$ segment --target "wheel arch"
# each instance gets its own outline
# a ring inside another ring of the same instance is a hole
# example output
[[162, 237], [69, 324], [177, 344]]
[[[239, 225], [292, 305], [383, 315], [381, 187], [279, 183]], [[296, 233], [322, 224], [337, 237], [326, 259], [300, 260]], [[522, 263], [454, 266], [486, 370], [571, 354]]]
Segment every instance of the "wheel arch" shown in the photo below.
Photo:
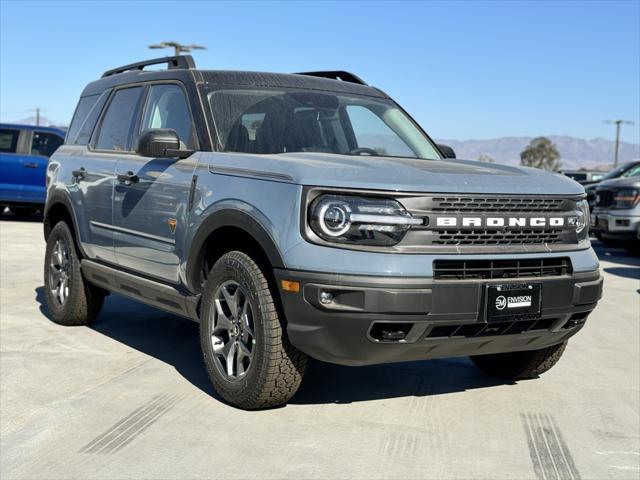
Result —
[[47, 240], [52, 229], [60, 221], [64, 221], [69, 225], [76, 247], [84, 258], [86, 255], [81, 245], [77, 222], [70, 198], [63, 192], [59, 190], [55, 190], [48, 195], [43, 214], [43, 230], [45, 241]]
[[220, 256], [228, 251], [238, 250], [254, 254], [258, 262], [269, 269], [265, 273], [269, 276], [273, 275], [272, 268], [285, 268], [284, 261], [276, 244], [272, 237], [254, 216], [240, 210], [228, 208], [213, 213], [203, 221], [193, 238], [188, 254], [186, 268], [186, 281], [188, 289], [194, 292], [200, 292], [203, 280], [203, 271]]

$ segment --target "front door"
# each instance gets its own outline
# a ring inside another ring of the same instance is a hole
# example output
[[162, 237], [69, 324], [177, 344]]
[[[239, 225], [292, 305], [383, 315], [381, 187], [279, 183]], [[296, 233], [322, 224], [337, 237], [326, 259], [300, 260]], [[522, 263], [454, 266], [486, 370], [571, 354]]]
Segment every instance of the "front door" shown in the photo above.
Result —
[[[188, 214], [188, 197], [195, 165], [191, 159], [149, 158], [135, 155], [120, 158], [116, 167], [116, 173], [119, 179], [115, 186], [113, 220], [116, 258], [120, 266], [172, 283], [178, 283], [180, 260], [176, 247], [177, 240], [186, 230], [185, 220]], [[181, 141], [181, 148], [194, 150], [196, 146], [195, 131], [185, 92], [179, 84], [155, 84], [149, 87], [138, 132], [154, 128], [169, 128], [176, 131]]]

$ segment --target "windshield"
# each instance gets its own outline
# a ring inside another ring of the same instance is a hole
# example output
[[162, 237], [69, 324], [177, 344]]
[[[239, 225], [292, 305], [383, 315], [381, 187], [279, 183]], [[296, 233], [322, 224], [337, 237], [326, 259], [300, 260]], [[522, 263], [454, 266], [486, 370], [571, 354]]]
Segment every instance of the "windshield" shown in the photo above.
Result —
[[292, 152], [317, 152], [352, 155], [369, 155], [437, 159], [441, 158], [436, 149], [410, 119], [392, 101], [362, 96], [290, 90], [282, 91], [267, 89], [250, 90], [235, 89], [213, 91], [207, 94], [223, 151], [262, 154], [270, 154]]
[[610, 171], [602, 177], [602, 180], [606, 180], [616, 178], [618, 178], [623, 175], [623, 173], [627, 170], [633, 170], [633, 168], [638, 165], [633, 165], [625, 164]]
[[622, 176], [623, 178], [636, 177], [640, 176], [640, 165], [636, 165], [636, 166], [632, 168], [628, 171], [623, 174]]

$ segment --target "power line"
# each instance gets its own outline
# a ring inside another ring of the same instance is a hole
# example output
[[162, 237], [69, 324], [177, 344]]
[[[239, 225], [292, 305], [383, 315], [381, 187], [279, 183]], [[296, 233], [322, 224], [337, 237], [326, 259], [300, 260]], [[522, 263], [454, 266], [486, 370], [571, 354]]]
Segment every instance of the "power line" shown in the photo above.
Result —
[[620, 132], [620, 127], [622, 124], [629, 125], [633, 125], [634, 122], [623, 120], [608, 120], [604, 123], [611, 124], [616, 124], [616, 138], [615, 143], [614, 164], [614, 168], [616, 168], [618, 163], [619, 142]]
[[182, 44], [178, 42], [172, 41], [168, 41], [166, 42], [162, 42], [158, 44], [149, 45], [147, 48], [154, 49], [174, 48], [174, 55], [177, 56], [182, 52], [189, 52], [193, 50], [202, 50], [207, 48], [204, 46], [193, 44], [188, 45]]

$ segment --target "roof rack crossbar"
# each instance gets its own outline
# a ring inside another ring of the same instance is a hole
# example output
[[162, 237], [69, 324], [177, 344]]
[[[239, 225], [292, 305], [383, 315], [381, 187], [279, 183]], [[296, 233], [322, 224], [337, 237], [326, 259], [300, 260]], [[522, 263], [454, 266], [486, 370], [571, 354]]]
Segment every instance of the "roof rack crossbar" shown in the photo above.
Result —
[[297, 74], [301, 75], [312, 76], [337, 80], [364, 85], [367, 85], [361, 78], [349, 72], [345, 71], [314, 71], [312, 72], [301, 72]]
[[165, 57], [152, 59], [134, 63], [109, 70], [103, 73], [102, 78], [134, 70], [142, 70], [147, 66], [161, 64], [167, 64], [169, 69], [186, 69], [195, 68], [195, 63], [191, 55], [179, 55], [177, 56]]

